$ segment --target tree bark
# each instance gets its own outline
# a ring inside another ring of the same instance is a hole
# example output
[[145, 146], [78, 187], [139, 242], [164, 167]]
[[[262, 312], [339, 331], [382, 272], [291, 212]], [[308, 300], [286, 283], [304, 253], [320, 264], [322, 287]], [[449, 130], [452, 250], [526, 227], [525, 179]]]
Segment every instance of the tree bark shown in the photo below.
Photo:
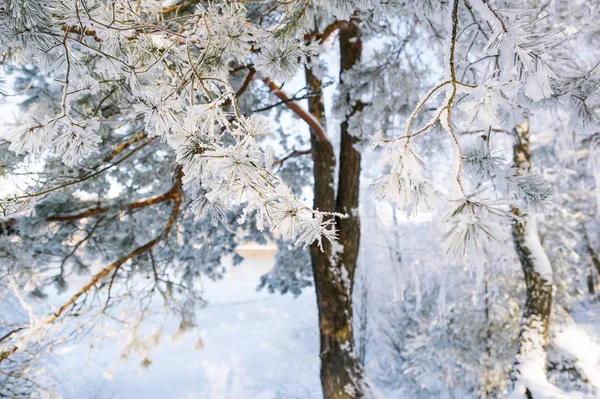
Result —
[[[365, 393], [364, 372], [356, 353], [352, 327], [352, 292], [360, 239], [360, 228], [357, 211], [358, 207], [360, 164], [360, 155], [353, 146], [357, 139], [349, 134], [347, 119], [357, 111], [356, 106], [341, 125], [340, 172], [338, 182], [338, 193], [336, 201], [334, 186], [335, 156], [331, 150], [331, 146], [318, 140], [316, 132], [311, 131], [311, 140], [314, 176], [314, 207], [323, 211], [335, 211], [348, 214], [349, 218], [337, 220], [339, 242], [334, 247], [328, 242], [323, 244], [323, 252], [315, 245], [311, 246], [310, 251], [316, 291], [319, 316], [321, 369], [320, 374], [324, 397], [328, 399], [346, 399], [363, 397]], [[349, 21], [340, 30], [341, 74], [360, 60], [361, 50], [360, 32], [358, 26]], [[305, 69], [305, 76], [308, 88], [313, 95], [309, 97], [309, 111], [322, 125], [326, 127], [322, 90], [322, 82], [309, 69]]]
[[[593, 248], [591, 244], [585, 223], [582, 223], [582, 234], [584, 241], [585, 248], [595, 268], [597, 274], [600, 275], [600, 259], [598, 255]], [[590, 275], [588, 279], [588, 287], [590, 294], [595, 294], [595, 286], [596, 284], [593, 272], [594, 271], [590, 270]]]
[[[361, 167], [361, 156], [354, 146], [359, 142], [359, 138], [352, 135], [349, 129], [349, 119], [362, 109], [362, 104], [357, 101], [352, 106], [350, 113], [341, 124], [341, 134], [340, 165], [338, 179], [338, 190], [336, 203], [337, 211], [349, 215], [348, 218], [338, 220], [339, 230], [339, 242], [344, 248], [339, 261], [347, 271], [350, 281], [354, 282], [354, 276], [360, 241], [360, 223], [358, 214], [360, 173]], [[340, 82], [344, 85], [344, 72], [351, 69], [360, 59], [362, 51], [362, 44], [359, 26], [352, 22], [348, 22], [340, 31], [340, 51], [341, 55], [340, 66]], [[348, 103], [352, 101], [349, 96], [345, 99]], [[353, 286], [349, 287], [351, 293]]]
[[[522, 214], [519, 209], [513, 207], [512, 212], [523, 219], [523, 223], [516, 223], [513, 228], [513, 237], [516, 249], [524, 274], [526, 285], [526, 297], [520, 329], [518, 350], [511, 374], [511, 385], [512, 397], [519, 397], [531, 399], [535, 397], [531, 387], [530, 379], [545, 378], [548, 336], [553, 293], [550, 263], [539, 239], [537, 228], [537, 221], [534, 214]], [[518, 139], [514, 147], [514, 160], [519, 174], [523, 174], [529, 171], [531, 158], [528, 120], [523, 124], [514, 129]]]

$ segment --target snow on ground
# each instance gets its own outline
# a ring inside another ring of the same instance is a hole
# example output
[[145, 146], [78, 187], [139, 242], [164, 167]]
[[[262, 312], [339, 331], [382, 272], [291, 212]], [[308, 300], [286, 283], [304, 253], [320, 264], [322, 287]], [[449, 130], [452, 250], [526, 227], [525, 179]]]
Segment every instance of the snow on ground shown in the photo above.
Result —
[[594, 303], [576, 307], [572, 313], [572, 319], [560, 327], [553, 338], [552, 346], [573, 358], [577, 360], [576, 366], [584, 373], [593, 389], [595, 397], [600, 397], [600, 325], [599, 321], [600, 309], [600, 303]]
[[[303, 399], [322, 398], [319, 382], [319, 371], [317, 313], [314, 289], [309, 289], [297, 298], [287, 295], [276, 295], [255, 291], [260, 276], [269, 270], [273, 263], [273, 252], [262, 253], [253, 248], [241, 265], [229, 270], [224, 279], [218, 282], [204, 282], [204, 298], [209, 301], [207, 307], [198, 311], [198, 331], [203, 348], [197, 349], [198, 335], [191, 332], [175, 342], [170, 336], [177, 330], [177, 322], [174, 318], [167, 326], [162, 345], [148, 354], [152, 363], [146, 370], [140, 367], [141, 358], [133, 355], [126, 361], [119, 360], [119, 343], [115, 341], [97, 344], [90, 350], [91, 339], [85, 339], [74, 345], [60, 349], [49, 368], [60, 384], [57, 390], [65, 399], [251, 399]], [[577, 359], [577, 368], [583, 372], [589, 380], [590, 391], [583, 393], [553, 386], [544, 377], [540, 381], [540, 391], [544, 391], [544, 399], [554, 398], [585, 399], [600, 397], [600, 303], [587, 304], [575, 308], [571, 316], [562, 314], [560, 325], [554, 324], [551, 340], [552, 350], [564, 358]], [[388, 393], [390, 399], [398, 399], [392, 394]]]
[[586, 382], [584, 389], [580, 386], [581, 381], [562, 381], [560, 388], [554, 385], [544, 376], [536, 376], [532, 373], [528, 378], [532, 390], [536, 399], [591, 399], [600, 397], [600, 327], [598, 316], [600, 312], [600, 303], [581, 303], [576, 305], [568, 315], [564, 309], [558, 309], [552, 317], [551, 324], [549, 358], [553, 361], [568, 360]]
[[[256, 291], [259, 276], [271, 267], [273, 260], [271, 255], [248, 260], [228, 273], [224, 280], [216, 283], [208, 282], [204, 285], [205, 297], [210, 303], [198, 312], [198, 323], [203, 349], [193, 350], [198, 337], [193, 333], [186, 335], [178, 343], [166, 337], [160, 347], [149, 354], [152, 363], [148, 369], [140, 370], [140, 358], [133, 356], [127, 362], [119, 361], [119, 349], [117, 342], [107, 342], [89, 351], [89, 340], [65, 349], [55, 361], [56, 367], [51, 370], [59, 381], [64, 381], [59, 391], [65, 399], [93, 398], [98, 399], [189, 399], [193, 398], [220, 399], [233, 399], [320, 398], [318, 351], [317, 309], [314, 291], [308, 290], [297, 298]], [[178, 327], [173, 321], [170, 330], [175, 331]]]

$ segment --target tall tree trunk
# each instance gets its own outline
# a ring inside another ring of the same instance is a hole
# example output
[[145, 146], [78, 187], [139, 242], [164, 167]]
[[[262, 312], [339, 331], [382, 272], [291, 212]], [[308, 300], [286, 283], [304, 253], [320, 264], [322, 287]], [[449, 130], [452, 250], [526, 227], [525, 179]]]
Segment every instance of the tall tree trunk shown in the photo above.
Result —
[[[585, 223], [582, 223], [581, 227], [582, 229], [582, 234], [584, 241], [584, 245], [587, 252], [595, 268], [597, 274], [600, 275], [600, 259], [598, 255], [595, 251], [591, 244], [590, 240]], [[590, 294], [595, 294], [595, 289], [596, 283], [593, 271], [590, 264], [590, 274], [588, 278], [588, 289]]]
[[[512, 213], [523, 218], [524, 224], [516, 223], [513, 228], [513, 236], [517, 253], [524, 273], [526, 285], [526, 297], [520, 330], [518, 350], [511, 374], [511, 389], [513, 398], [526, 398], [531, 399], [535, 397], [531, 384], [531, 380], [546, 381], [546, 351], [553, 293], [552, 288], [552, 271], [550, 262], [543, 248], [538, 235], [536, 218], [534, 214], [522, 214], [519, 209], [512, 207]], [[531, 154], [529, 136], [529, 124], [527, 120], [523, 125], [517, 126], [515, 130], [518, 140], [514, 148], [514, 160], [519, 174], [527, 173], [530, 168]]]
[[[330, 145], [319, 140], [315, 132], [311, 131], [311, 137], [314, 177], [314, 207], [324, 211], [335, 211], [348, 214], [349, 218], [337, 220], [339, 243], [333, 249], [331, 244], [324, 243], [322, 252], [315, 244], [310, 249], [319, 312], [321, 376], [324, 397], [328, 399], [347, 399], [363, 397], [365, 393], [364, 372], [356, 353], [352, 328], [352, 291], [360, 238], [360, 229], [357, 210], [358, 204], [360, 165], [360, 155], [353, 146], [357, 139], [349, 134], [347, 119], [341, 126], [342, 134], [340, 156], [340, 173], [338, 181], [338, 196], [336, 201], [334, 189], [335, 158]], [[347, 23], [340, 31], [340, 43], [342, 66], [341, 74], [361, 59], [361, 44], [358, 26], [353, 23]], [[322, 82], [309, 69], [305, 69], [305, 75], [308, 88], [313, 95], [309, 97], [309, 112], [318, 119], [322, 126], [326, 126], [322, 90]], [[348, 117], [355, 113], [355, 108]]]
[[[348, 215], [348, 218], [338, 220], [339, 230], [339, 241], [343, 248], [340, 258], [340, 262], [347, 272], [351, 282], [353, 283], [360, 241], [360, 224], [358, 212], [359, 198], [359, 187], [361, 164], [361, 154], [356, 150], [355, 146], [360, 139], [349, 132], [349, 119], [362, 109], [362, 104], [355, 100], [350, 112], [341, 124], [341, 134], [340, 165], [338, 179], [338, 190], [336, 204], [337, 211]], [[352, 68], [360, 59], [362, 51], [362, 43], [359, 26], [352, 22], [348, 22], [340, 31], [340, 82], [344, 85], [344, 73]], [[351, 294], [354, 285], [350, 283], [349, 289]], [[353, 100], [348, 96], [345, 101], [350, 102]]]

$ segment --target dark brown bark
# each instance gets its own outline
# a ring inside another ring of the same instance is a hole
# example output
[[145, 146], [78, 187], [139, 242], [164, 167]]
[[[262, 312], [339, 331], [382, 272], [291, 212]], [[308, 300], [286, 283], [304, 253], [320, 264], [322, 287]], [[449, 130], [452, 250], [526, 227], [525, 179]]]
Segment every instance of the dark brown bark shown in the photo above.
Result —
[[[520, 387], [515, 387], [521, 376], [521, 371], [525, 362], [536, 362], [535, 366], [545, 370], [545, 358], [553, 294], [552, 281], [542, 274], [536, 264], [541, 259], [536, 259], [534, 246], [541, 246], [537, 233], [531, 230], [537, 226], [533, 215], [522, 214], [520, 210], [513, 206], [512, 211], [515, 215], [523, 218], [524, 223], [515, 223], [513, 230], [513, 237], [516, 249], [524, 274], [526, 285], [526, 300], [524, 306], [519, 337], [519, 346], [511, 374], [512, 389], [519, 389], [524, 391], [525, 397], [534, 398], [525, 378]], [[529, 123], [527, 121], [514, 130], [518, 140], [514, 147], [514, 159], [519, 175], [529, 172], [531, 161], [531, 154], [529, 136]], [[528, 356], [534, 351], [540, 351], [545, 355], [540, 358]]]
[[[527, 293], [523, 314], [523, 320], [526, 321], [533, 319], [541, 323], [541, 332], [547, 341], [552, 299], [552, 284], [539, 273], [536, 270], [532, 253], [528, 246], [526, 239], [525, 225], [516, 223], [513, 229], [513, 236], [517, 252], [525, 277]], [[512, 209], [515, 214], [527, 218], [527, 215], [521, 215], [517, 209]]]
[[[349, 218], [337, 220], [340, 247], [334, 253], [330, 243], [324, 243], [322, 252], [316, 244], [310, 248], [319, 315], [321, 369], [320, 373], [324, 397], [328, 399], [346, 399], [363, 397], [365, 388], [362, 365], [356, 355], [352, 327], [352, 291], [360, 238], [360, 229], [357, 210], [358, 204], [360, 165], [360, 155], [353, 146], [357, 139], [349, 135], [347, 119], [341, 125], [342, 139], [340, 154], [340, 169], [337, 202], [335, 198], [334, 183], [335, 157], [331, 150], [331, 144], [323, 141], [316, 131], [311, 131], [311, 137], [314, 177], [314, 207], [323, 211], [348, 213]], [[360, 60], [361, 52], [360, 31], [355, 23], [347, 23], [340, 29], [341, 73], [349, 69]], [[322, 82], [307, 68], [305, 74], [308, 90], [315, 95], [309, 97], [309, 111], [319, 122], [321, 126], [325, 126], [325, 113], [322, 95]]]
[[[600, 275], [600, 258], [596, 252], [593, 248], [590, 241], [585, 224], [582, 224], [582, 235], [584, 240], [584, 244], [590, 258], [595, 268], [598, 275]], [[591, 282], [588, 283], [590, 287], [589, 290], [592, 295], [594, 292], [595, 283], [593, 273], [590, 273], [591, 279], [590, 277]]]
[[[360, 240], [360, 224], [358, 210], [361, 154], [354, 148], [360, 139], [349, 132], [349, 119], [363, 108], [361, 102], [356, 102], [352, 107], [351, 112], [341, 124], [341, 134], [340, 165], [338, 179], [338, 190], [336, 204], [337, 211], [348, 215], [350, 217], [338, 221], [339, 231], [339, 242], [344, 248], [340, 262], [347, 270], [350, 280], [353, 282]], [[348, 22], [340, 31], [340, 45], [341, 61], [340, 80], [343, 85], [343, 73], [351, 69], [360, 59], [362, 51], [362, 44], [359, 27], [354, 22]], [[351, 102], [350, 97], [345, 100]]]
[[16, 219], [12, 218], [11, 219], [1, 220], [0, 221], [0, 235], [11, 235], [15, 234], [16, 230], [15, 227]]

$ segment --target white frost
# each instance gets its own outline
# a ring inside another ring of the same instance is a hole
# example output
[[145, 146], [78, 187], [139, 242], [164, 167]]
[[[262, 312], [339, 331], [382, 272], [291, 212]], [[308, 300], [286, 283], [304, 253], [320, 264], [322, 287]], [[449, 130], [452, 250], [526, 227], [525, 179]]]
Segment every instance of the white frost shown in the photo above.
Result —
[[553, 273], [550, 261], [539, 239], [538, 230], [538, 223], [535, 215], [532, 215], [526, 218], [525, 227], [525, 244], [531, 252], [531, 256], [535, 271], [545, 280], [552, 285], [553, 279]]

